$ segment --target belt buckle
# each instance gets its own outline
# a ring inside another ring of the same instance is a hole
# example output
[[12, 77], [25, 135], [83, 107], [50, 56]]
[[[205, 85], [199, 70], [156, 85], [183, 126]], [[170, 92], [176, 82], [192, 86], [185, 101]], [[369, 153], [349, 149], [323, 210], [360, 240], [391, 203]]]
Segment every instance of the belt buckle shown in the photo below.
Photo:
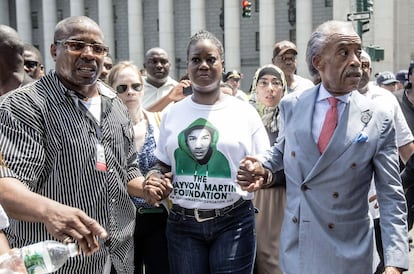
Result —
[[197, 222], [199, 222], [199, 223], [214, 219], [215, 217], [216, 216], [205, 218], [200, 218], [199, 212], [197, 208], [195, 209], [194, 210], [194, 216]]

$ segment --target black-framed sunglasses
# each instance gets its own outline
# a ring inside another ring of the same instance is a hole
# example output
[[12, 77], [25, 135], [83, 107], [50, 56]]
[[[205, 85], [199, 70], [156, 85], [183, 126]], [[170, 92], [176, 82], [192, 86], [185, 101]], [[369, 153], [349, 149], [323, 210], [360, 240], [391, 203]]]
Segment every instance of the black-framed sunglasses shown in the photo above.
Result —
[[94, 43], [87, 43], [83, 41], [73, 40], [69, 39], [67, 40], [58, 40], [54, 43], [64, 45], [68, 51], [79, 54], [82, 53], [87, 46], [91, 48], [94, 55], [104, 56], [108, 53], [109, 49], [108, 47], [102, 44]]
[[[117, 93], [121, 93], [119, 94], [126, 92], [128, 89], [129, 85], [123, 84], [119, 85], [116, 88]], [[140, 83], [133, 83], [130, 85], [132, 89], [138, 92], [140, 92], [142, 89], [142, 84]]]
[[24, 66], [30, 69], [32, 69], [38, 66], [39, 64], [39, 62], [35, 61], [26, 60], [25, 62], [24, 60]]

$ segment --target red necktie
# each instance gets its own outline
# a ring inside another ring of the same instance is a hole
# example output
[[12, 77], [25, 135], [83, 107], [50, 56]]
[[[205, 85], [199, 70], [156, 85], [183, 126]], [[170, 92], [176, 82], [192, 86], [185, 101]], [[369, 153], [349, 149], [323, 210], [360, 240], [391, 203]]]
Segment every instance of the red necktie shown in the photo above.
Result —
[[318, 146], [320, 153], [323, 153], [329, 142], [332, 136], [337, 125], [338, 119], [337, 103], [338, 101], [339, 100], [334, 97], [329, 97], [328, 100], [331, 107], [327, 112], [325, 118], [319, 138], [318, 142]]

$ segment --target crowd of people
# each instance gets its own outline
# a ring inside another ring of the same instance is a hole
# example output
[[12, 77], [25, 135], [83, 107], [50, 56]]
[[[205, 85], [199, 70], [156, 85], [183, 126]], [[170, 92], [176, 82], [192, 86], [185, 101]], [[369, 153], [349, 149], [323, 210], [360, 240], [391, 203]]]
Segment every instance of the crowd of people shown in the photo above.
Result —
[[[16, 248], [51, 239], [78, 244], [82, 254], [68, 260], [56, 273], [137, 273], [141, 274], [278, 273], [401, 273], [408, 269], [409, 233], [413, 225], [414, 187], [414, 112], [414, 63], [409, 64], [409, 70], [379, 72], [372, 81], [372, 63], [351, 23], [339, 21], [323, 22], [312, 34], [307, 45], [306, 60], [312, 80], [297, 75], [297, 47], [287, 39], [274, 44], [272, 58], [252, 75], [250, 89], [245, 91], [240, 89], [240, 80], [247, 76], [236, 70], [225, 70], [223, 45], [215, 35], [205, 30], [198, 31], [189, 38], [187, 50], [187, 74], [176, 80], [171, 77], [168, 52], [156, 46], [147, 50], [142, 67], [128, 60], [115, 60], [109, 53], [102, 30], [96, 22], [84, 15], [64, 18], [56, 25], [50, 51], [56, 67], [46, 73], [42, 56], [37, 48], [22, 41], [16, 31], [8, 26], [0, 25], [0, 66], [4, 72], [0, 79], [0, 254], [11, 252]], [[15, 270], [24, 273], [20, 264]]]

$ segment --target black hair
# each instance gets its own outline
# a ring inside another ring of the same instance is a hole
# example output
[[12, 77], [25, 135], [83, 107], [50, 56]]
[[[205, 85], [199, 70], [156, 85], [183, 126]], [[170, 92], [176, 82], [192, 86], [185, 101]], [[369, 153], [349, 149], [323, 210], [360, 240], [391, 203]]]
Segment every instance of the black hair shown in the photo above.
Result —
[[187, 59], [188, 59], [190, 48], [191, 46], [201, 40], [209, 40], [213, 42], [216, 46], [218, 48], [219, 54], [221, 59], [224, 60], [224, 49], [222, 44], [218, 38], [215, 35], [208, 31], [204, 30], [201, 30], [197, 32], [191, 37], [187, 47]]

